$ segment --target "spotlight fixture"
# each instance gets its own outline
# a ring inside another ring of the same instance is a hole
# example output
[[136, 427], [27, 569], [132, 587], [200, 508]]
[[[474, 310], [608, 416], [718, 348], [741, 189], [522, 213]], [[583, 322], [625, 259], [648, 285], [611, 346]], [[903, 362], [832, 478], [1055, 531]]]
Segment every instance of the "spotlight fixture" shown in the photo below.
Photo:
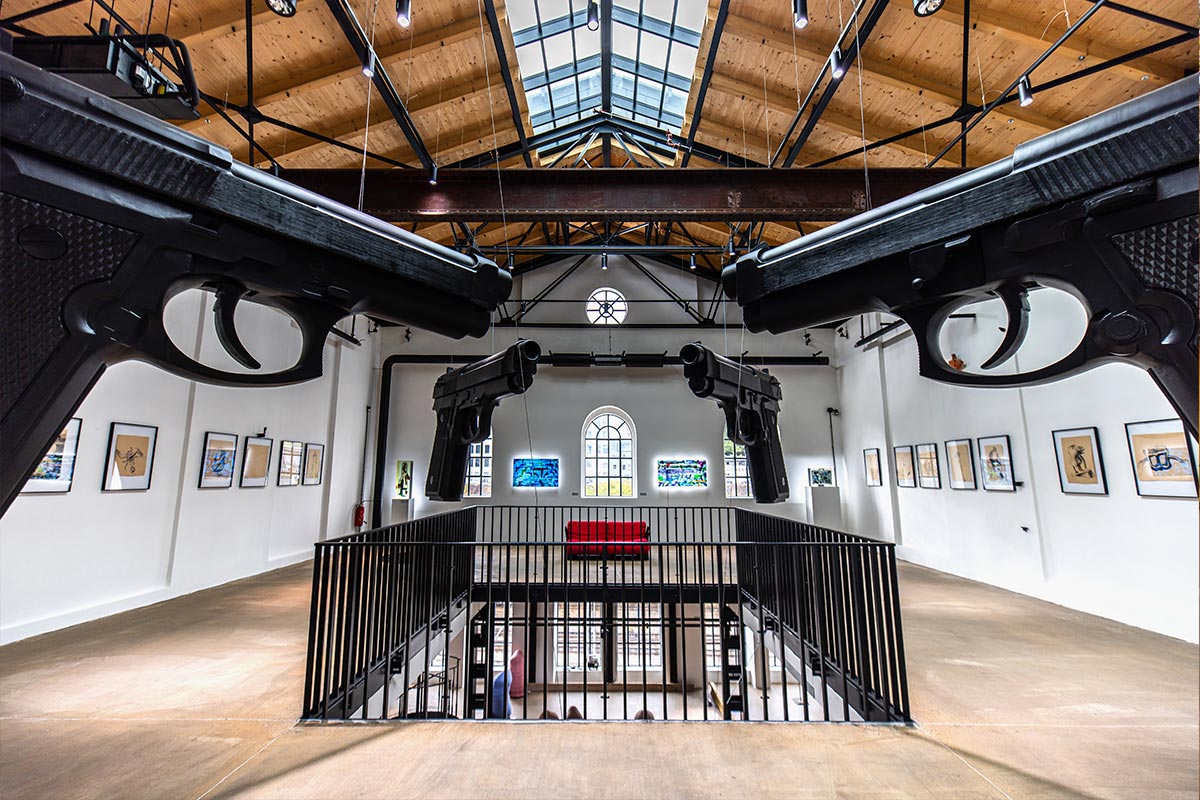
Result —
[[429, 185], [433, 186], [437, 186], [438, 182], [438, 167], [436, 163], [433, 163], [431, 169], [429, 180]]
[[411, 23], [411, 0], [397, 0], [396, 7], [396, 16], [398, 25], [403, 28], [408, 28]]
[[731, 261], [736, 255], [734, 240], [732, 234], [728, 241], [728, 247], [726, 255]]
[[285, 17], [291, 17], [295, 15], [297, 8], [296, 0], [265, 0], [265, 4], [268, 9], [280, 16]]
[[830, 63], [833, 79], [841, 79], [845, 73], [845, 67], [842, 62], [842, 54], [839, 47], [835, 47], [830, 56]]
[[794, 12], [793, 17], [794, 25], [796, 29], [804, 29], [809, 23], [808, 7], [807, 0], [794, 0], [793, 7]]
[[689, 266], [690, 270], [696, 270], [697, 267], [696, 262], [696, 258], [695, 253], [692, 253], [690, 257]]
[[608, 270], [608, 255], [606, 252], [601, 254], [601, 270]]
[[370, 79], [374, 77], [376, 62], [376, 56], [373, 50], [369, 54], [367, 62], [363, 67], [362, 72], [364, 76]]
[[1021, 107], [1026, 107], [1032, 104], [1034, 97], [1030, 82], [1027, 75], [1023, 75], [1018, 82], [1019, 103]]
[[586, 24], [588, 29], [592, 31], [596, 31], [600, 28], [599, 9], [599, 4], [598, 0], [589, 0], [587, 7], [587, 11]]
[[921, 17], [928, 17], [941, 9], [944, 4], [944, 0], [913, 0], [913, 9], [916, 16]]

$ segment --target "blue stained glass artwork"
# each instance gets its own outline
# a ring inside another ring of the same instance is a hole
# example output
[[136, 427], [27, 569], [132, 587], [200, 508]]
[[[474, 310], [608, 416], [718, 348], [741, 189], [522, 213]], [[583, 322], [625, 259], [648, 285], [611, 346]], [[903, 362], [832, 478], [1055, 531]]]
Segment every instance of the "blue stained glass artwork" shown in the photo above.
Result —
[[702, 488], [708, 485], [706, 459], [666, 459], [657, 461], [657, 483], [659, 487], [692, 488]]
[[513, 487], [555, 488], [559, 486], [559, 460], [552, 458], [516, 458], [513, 462]]

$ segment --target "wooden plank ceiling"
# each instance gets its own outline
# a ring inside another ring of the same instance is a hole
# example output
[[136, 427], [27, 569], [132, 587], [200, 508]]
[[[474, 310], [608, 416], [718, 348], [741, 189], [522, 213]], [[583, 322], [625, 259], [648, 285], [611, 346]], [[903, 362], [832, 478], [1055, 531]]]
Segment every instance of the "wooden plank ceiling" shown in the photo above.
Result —
[[[348, 150], [261, 121], [254, 128], [256, 141], [285, 168], [359, 168], [363, 149], [410, 165], [418, 161], [323, 0], [299, 0], [296, 16], [283, 19], [253, 0], [255, 105], [262, 113], [350, 145]], [[391, 0], [349, 0], [368, 34], [373, 30], [376, 51], [436, 163], [450, 164], [513, 144], [518, 137], [482, 0], [413, 0], [412, 27], [397, 26]], [[766, 164], [826, 61], [854, 5], [850, 0], [812, 0], [810, 27], [798, 32], [791, 25], [791, 0], [730, 0], [696, 136], [697, 143]], [[908, 0], [892, 0], [794, 164], [800, 168], [954, 114], [961, 107], [964, 0], [951, 0], [933, 17], [917, 19]], [[1008, 155], [1017, 144], [1175, 80], [1197, 68], [1197, 42], [1193, 40], [1038, 94], [1033, 106], [1004, 105], [974, 129], [968, 140], [967, 166], [981, 165]], [[970, 0], [967, 102], [977, 106], [992, 101], [1093, 4], [1087, 0]], [[121, 0], [115, 9], [140, 31], [165, 32], [187, 43], [201, 91], [238, 106], [247, 100], [244, 0]], [[1037, 85], [1178, 35], [1178, 31], [1104, 7], [1033, 74]], [[841, 160], [838, 167], [921, 167], [959, 131], [955, 123]], [[28, 20], [26, 28], [47, 35], [85, 34], [105, 13], [85, 0]], [[201, 119], [182, 125], [248, 159], [246, 141], [205, 104]], [[473, 232], [479, 245], [495, 245], [524, 236], [528, 246], [546, 242], [550, 229], [494, 223]], [[1195, 0], [1125, 0], [1125, 4], [1196, 27], [1198, 10]], [[721, 0], [710, 0], [683, 134], [690, 126]], [[725, 244], [731, 232], [719, 223], [688, 223], [686, 233], [672, 231], [667, 244]], [[532, 136], [503, 0], [494, 0], [526, 134]], [[576, 148], [557, 168], [602, 166], [603, 144], [599, 138], [584, 152]], [[653, 167], [641, 152], [612, 145], [612, 166]], [[796, 227], [769, 223], [754, 235], [774, 244], [799, 236]], [[441, 224], [422, 226], [420, 234], [451, 245], [463, 229]], [[5, 0], [4, 15], [8, 18], [45, 4], [45, 0]], [[692, 157], [687, 168], [720, 168], [712, 162]], [[526, 168], [520, 156], [502, 162], [505, 169]], [[704, 258], [707, 268], [720, 268], [719, 259]], [[368, 157], [368, 167], [389, 166]]]

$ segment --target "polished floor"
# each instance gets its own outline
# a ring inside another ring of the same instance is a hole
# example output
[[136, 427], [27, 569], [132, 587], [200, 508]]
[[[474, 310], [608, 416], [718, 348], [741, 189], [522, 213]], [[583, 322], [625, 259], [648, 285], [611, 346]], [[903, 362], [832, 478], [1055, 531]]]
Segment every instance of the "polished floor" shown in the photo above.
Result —
[[1196, 798], [1200, 789], [1200, 651], [1198, 647], [929, 570], [902, 565], [901, 583], [914, 727], [765, 723], [475, 723], [297, 724], [308, 606], [308, 564], [298, 566], [0, 648], [0, 798], [355, 798], [916, 798]]

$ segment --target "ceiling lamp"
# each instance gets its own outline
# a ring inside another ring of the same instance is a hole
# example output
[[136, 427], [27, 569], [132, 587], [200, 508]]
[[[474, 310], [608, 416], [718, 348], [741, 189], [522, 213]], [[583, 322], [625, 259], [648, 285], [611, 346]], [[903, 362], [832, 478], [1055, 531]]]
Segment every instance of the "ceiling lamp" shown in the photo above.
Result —
[[842, 54], [839, 47], [835, 47], [830, 56], [830, 63], [833, 79], [841, 79], [845, 73], [845, 67], [842, 62]]
[[291, 17], [295, 15], [297, 9], [296, 0], [265, 0], [265, 3], [269, 10], [283, 17]]
[[599, 4], [598, 0], [589, 0], [587, 7], [587, 28], [592, 31], [596, 31], [600, 28], [599, 11]]
[[601, 255], [601, 270], [608, 270], [608, 255], [605, 251]]
[[1027, 75], [1023, 75], [1018, 82], [1019, 105], [1023, 107], [1026, 107], [1032, 104], [1034, 98], [1032, 89]]
[[696, 257], [694, 251], [690, 257], [689, 266], [690, 270], [696, 270], [697, 267], [696, 262]]
[[794, 0], [793, 7], [793, 18], [795, 29], [804, 29], [809, 23], [808, 7], [807, 0]]
[[926, 17], [931, 15], [940, 10], [944, 4], [944, 0], [913, 0], [913, 6], [915, 15], [919, 17]]
[[431, 167], [431, 171], [429, 179], [429, 185], [433, 186], [437, 186], [438, 182], [438, 167], [436, 163], [433, 163]]
[[411, 23], [411, 0], [397, 0], [396, 7], [396, 16], [398, 25], [403, 28], [408, 28]]
[[373, 78], [375, 74], [376, 58], [374, 51], [371, 51], [368, 59], [362, 70], [363, 75], [368, 78]]

